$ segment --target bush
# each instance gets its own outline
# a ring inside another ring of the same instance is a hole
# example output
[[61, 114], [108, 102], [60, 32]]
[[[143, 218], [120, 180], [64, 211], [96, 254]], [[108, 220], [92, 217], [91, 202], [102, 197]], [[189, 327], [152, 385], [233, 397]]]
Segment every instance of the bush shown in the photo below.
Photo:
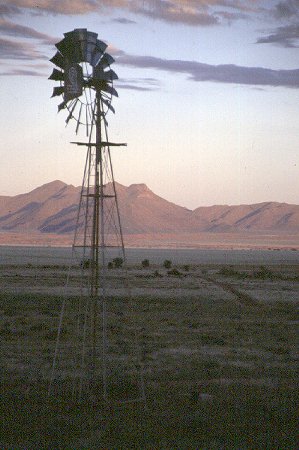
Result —
[[108, 262], [107, 266], [109, 270], [116, 268], [116, 269], [121, 268], [124, 262], [123, 258], [119, 257], [117, 257], [112, 260], [113, 261]]
[[174, 276], [182, 276], [182, 274], [178, 269], [174, 268], [166, 273], [169, 275]]
[[244, 279], [248, 278], [248, 274], [247, 274], [244, 272], [242, 272], [235, 270], [233, 266], [228, 266], [230, 267], [223, 267], [219, 270], [218, 274], [229, 277], [234, 277], [238, 279]]
[[162, 277], [162, 275], [156, 270], [153, 275], [155, 277]]
[[218, 274], [226, 276], [234, 276], [238, 275], [238, 272], [232, 267], [234, 266], [231, 266], [227, 267], [223, 267], [219, 270]]
[[149, 260], [148, 259], [144, 259], [141, 263], [142, 267], [145, 268], [149, 267], [150, 265]]
[[114, 268], [121, 268], [123, 264], [124, 260], [123, 262], [123, 258], [119, 257], [115, 258], [114, 257], [113, 262]]
[[172, 261], [170, 260], [165, 260], [163, 264], [163, 265], [166, 269], [170, 269], [172, 265]]
[[183, 267], [184, 271], [189, 272], [190, 270], [190, 265], [184, 265]]
[[91, 264], [91, 263], [90, 259], [84, 259], [86, 260], [82, 260], [80, 263], [80, 267], [83, 269], [87, 269], [90, 268]]
[[268, 269], [264, 266], [260, 266], [259, 271], [254, 272], [253, 275], [255, 278], [262, 279], [271, 279], [275, 278], [274, 273]]

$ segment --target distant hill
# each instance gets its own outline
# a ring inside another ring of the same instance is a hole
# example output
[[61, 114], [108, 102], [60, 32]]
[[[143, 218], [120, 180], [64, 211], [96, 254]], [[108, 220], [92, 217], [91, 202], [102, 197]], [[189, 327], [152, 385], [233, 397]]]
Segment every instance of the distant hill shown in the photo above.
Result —
[[[198, 208], [193, 211], [170, 202], [153, 193], [145, 184], [134, 184], [128, 187], [116, 183], [122, 219], [123, 230], [125, 234], [168, 233], [188, 233], [207, 232], [211, 233], [238, 232], [295, 233], [299, 231], [299, 205], [292, 205], [284, 203], [268, 202], [250, 205], [220, 205]], [[62, 234], [73, 232], [75, 227], [77, 206], [81, 188], [72, 186], [56, 180], [35, 189], [31, 192], [11, 197], [7, 196], [0, 196], [0, 231], [19, 232], [27, 233], [34, 232]]]

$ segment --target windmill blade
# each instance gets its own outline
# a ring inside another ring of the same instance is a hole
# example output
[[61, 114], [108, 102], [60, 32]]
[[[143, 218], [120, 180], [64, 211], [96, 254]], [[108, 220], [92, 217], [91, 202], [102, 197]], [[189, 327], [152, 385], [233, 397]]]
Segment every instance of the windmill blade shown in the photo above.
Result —
[[101, 80], [110, 81], [112, 81], [118, 79], [118, 77], [116, 73], [112, 70], [111, 69], [105, 72], [101, 67], [97, 66], [94, 70], [93, 74], [94, 78]]
[[64, 59], [61, 53], [59, 51], [50, 59], [50, 63], [51, 62], [62, 69], [64, 69]]
[[60, 87], [54, 87], [53, 89], [53, 93], [51, 97], [51, 98], [63, 94], [64, 91], [64, 87], [62, 86], [58, 86]]
[[66, 122], [67, 125], [69, 121], [73, 116], [73, 113], [76, 106], [78, 102], [78, 99], [76, 99], [69, 112], [69, 114], [65, 122]]
[[52, 73], [48, 79], [56, 81], [64, 81], [64, 72], [60, 71], [55, 68], [54, 68]]
[[115, 110], [114, 108], [109, 101], [103, 98], [101, 98], [102, 101], [108, 108], [109, 109], [115, 114]]
[[55, 45], [56, 47], [62, 55], [73, 62], [80, 62], [81, 60], [80, 48], [75, 41], [74, 38], [73, 32], [68, 32], [70, 33], [65, 33], [65, 38]]
[[97, 34], [96, 33], [88, 32], [87, 35], [87, 40], [86, 61], [92, 64], [93, 54], [94, 51], [96, 47], [97, 38]]
[[97, 65], [97, 67], [102, 67], [102, 69], [103, 69], [109, 66], [115, 62], [114, 58], [110, 55], [107, 53], [104, 54], [104, 55]]
[[76, 44], [77, 48], [80, 48], [81, 62], [86, 61], [87, 61], [87, 44], [88, 34], [87, 29], [75, 29], [73, 32], [73, 38]]
[[67, 103], [68, 102], [64, 101], [58, 105], [58, 112], [59, 112], [66, 107]]
[[[69, 36], [56, 43], [55, 45], [56, 47], [63, 56], [70, 56], [72, 52], [72, 41], [71, 36]], [[65, 35], [68, 34], [70, 35], [72, 33], [65, 33]]]
[[78, 132], [80, 124], [81, 113], [82, 111], [83, 103], [81, 103], [78, 117], [77, 122], [76, 130], [76, 134], [78, 134]]
[[105, 114], [106, 113], [102, 112], [100, 114], [101, 119], [104, 121], [106, 127], [108, 127], [108, 122], [105, 116]]
[[105, 84], [101, 89], [101, 90], [110, 94], [114, 96], [118, 97], [118, 94], [116, 90], [111, 86], [107, 84]]
[[68, 38], [68, 40], [73, 38], [74, 34], [75, 33], [77, 29], [74, 30], [70, 31], [72, 32], [65, 32], [64, 35], [67, 40]]
[[117, 75], [114, 71], [115, 70], [109, 69], [111, 70], [106, 70], [108, 71], [103, 73], [105, 73], [105, 80], [109, 80], [113, 81], [114, 80], [118, 80], [118, 76]]
[[108, 45], [101, 41], [97, 39], [95, 48], [93, 52], [91, 64], [94, 68], [96, 66], [103, 55]]

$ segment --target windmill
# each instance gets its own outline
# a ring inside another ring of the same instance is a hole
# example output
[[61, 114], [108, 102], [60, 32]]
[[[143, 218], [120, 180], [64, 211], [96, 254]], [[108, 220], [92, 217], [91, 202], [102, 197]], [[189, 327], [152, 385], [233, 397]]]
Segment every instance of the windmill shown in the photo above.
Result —
[[[64, 298], [61, 311], [50, 383], [49, 392], [53, 390], [57, 377], [57, 365], [63, 358], [66, 371], [72, 361], [73, 387], [73, 394], [78, 400], [88, 392], [98, 390], [98, 374], [102, 372], [102, 391], [104, 399], [108, 398], [107, 375], [107, 300], [108, 296], [107, 273], [108, 258], [112, 255], [121, 255], [117, 260], [123, 262], [125, 258], [124, 245], [120, 219], [119, 209], [110, 151], [112, 147], [126, 146], [126, 144], [109, 142], [106, 116], [109, 111], [116, 112], [111, 104], [113, 96], [119, 96], [112, 84], [118, 77], [110, 67], [115, 60], [106, 52], [107, 44], [97, 39], [98, 34], [82, 29], [77, 29], [64, 34], [64, 38], [56, 44], [57, 52], [50, 61], [56, 66], [48, 79], [59, 82], [59, 86], [54, 87], [52, 97], [62, 96], [62, 101], [58, 107], [58, 111], [67, 111], [66, 124], [73, 120], [77, 135], [82, 129], [87, 138], [86, 142], [77, 141], [72, 143], [87, 149], [85, 166], [76, 223], [74, 229], [73, 256], [80, 261], [80, 297], [76, 305]], [[66, 331], [73, 336], [67, 350], [68, 356], [63, 357], [63, 332], [65, 323], [71, 323], [72, 331]], [[144, 390], [140, 383], [143, 397]]]

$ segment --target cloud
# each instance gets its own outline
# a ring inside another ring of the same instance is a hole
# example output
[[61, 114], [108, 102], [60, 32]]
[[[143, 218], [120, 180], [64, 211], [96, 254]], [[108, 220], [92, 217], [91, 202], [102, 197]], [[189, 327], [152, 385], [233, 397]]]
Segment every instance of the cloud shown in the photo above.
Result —
[[132, 84], [125, 83], [118, 86], [117, 89], [123, 89], [139, 91], [150, 91], [157, 90], [149, 87], [147, 87], [137, 86], [133, 84]]
[[184, 1], [180, 2], [172, 0], [156, 0], [152, 2], [145, 2], [135, 9], [135, 12], [147, 16], [151, 18], [173, 23], [182, 23], [194, 26], [198, 25], [205, 26], [215, 25], [219, 23], [219, 18], [212, 12], [199, 2], [197, 5], [191, 0], [188, 5]]
[[113, 19], [113, 22], [119, 23], [121, 24], [123, 24], [127, 25], [126, 24], [130, 25], [132, 24], [136, 24], [136, 22], [135, 21], [124, 18], [117, 18]]
[[260, 86], [279, 86], [291, 88], [299, 88], [299, 69], [295, 70], [275, 70], [259, 67], [246, 67], [234, 65], [214, 65], [206, 64], [194, 61], [174, 60], [170, 60], [147, 56], [143, 56], [123, 54], [117, 58], [117, 63], [138, 68], [143, 68], [160, 70], [175, 73], [187, 74], [189, 79], [196, 82], [211, 82]]
[[263, 44], [271, 44], [288, 48], [295, 48], [299, 46], [299, 0], [285, 0], [277, 3], [273, 8], [268, 10], [266, 14], [279, 22], [278, 26], [277, 26], [271, 30], [265, 31], [265, 35], [257, 39], [256, 43]]
[[14, 15], [22, 13], [21, 12], [19, 8], [13, 5], [10, 5], [0, 4], [0, 16], [9, 16]]
[[158, 80], [154, 78], [146, 77], [144, 78], [126, 79], [122, 78], [117, 80], [117, 89], [126, 89], [140, 91], [155, 91], [159, 89], [160, 84], [159, 80]]
[[25, 42], [12, 41], [0, 38], [0, 59], [15, 60], [23, 60], [44, 59], [48, 59], [47, 57], [38, 51], [37, 51], [35, 47], [29, 43]]
[[[86, 14], [95, 11], [99, 8], [101, 3], [106, 3], [106, 0], [62, 0], [39, 0], [38, 2], [35, 0], [10, 0], [11, 7], [16, 7], [22, 9], [26, 9], [35, 14], [40, 14], [44, 13], [57, 14], [77, 15]], [[111, 5], [115, 1], [111, 0]]]
[[155, 19], [171, 23], [182, 23], [191, 26], [207, 26], [218, 25], [224, 23], [230, 23], [233, 21], [248, 18], [248, 14], [260, 12], [259, 4], [262, 0], [245, 1], [247, 0], [156, 0], [138, 1], [132, 2], [134, 5], [134, 11]]
[[275, 44], [283, 47], [290, 48], [295, 48], [299, 47], [299, 22], [298, 24], [281, 27], [278, 28], [270, 34], [266, 36], [259, 38], [256, 43], [261, 43], [265, 44], [266, 43]]
[[234, 21], [243, 19], [242, 20], [247, 18], [247, 15], [243, 13], [239, 12], [232, 12], [224, 11], [221, 11], [217, 12], [217, 14], [218, 16], [223, 18], [224, 19], [230, 24]]
[[14, 23], [10, 21], [8, 21], [2, 18], [0, 18], [0, 32], [3, 34], [12, 36], [16, 37], [31, 38], [37, 39], [48, 40], [47, 41], [52, 39], [51, 37], [43, 33], [41, 33], [32, 28]]
[[10, 0], [11, 8], [27, 9], [33, 13], [44, 14], [81, 15], [87, 14], [93, 12], [105, 13], [112, 10], [118, 10], [143, 15], [154, 19], [172, 23], [181, 23], [193, 26], [207, 26], [216, 25], [225, 21], [237, 20], [247, 16], [239, 13], [251, 12], [255, 10], [254, 3], [243, 0], [63, 0], [40, 0], [37, 2], [34, 0]]
[[45, 74], [34, 70], [24, 69], [11, 69], [5, 72], [0, 72], [0, 76], [30, 76], [41, 77], [45, 77]]
[[35, 0], [10, 0], [11, 7], [26, 9], [35, 14], [42, 14], [47, 13], [52, 14], [75, 15], [80, 15], [98, 11], [108, 7], [115, 8], [125, 6], [130, 4], [131, 0], [39, 0], [38, 2]]
[[299, 7], [298, 0], [285, 0], [287, 1], [282, 1], [275, 5], [274, 14], [275, 18], [281, 19], [290, 18], [298, 15]]

